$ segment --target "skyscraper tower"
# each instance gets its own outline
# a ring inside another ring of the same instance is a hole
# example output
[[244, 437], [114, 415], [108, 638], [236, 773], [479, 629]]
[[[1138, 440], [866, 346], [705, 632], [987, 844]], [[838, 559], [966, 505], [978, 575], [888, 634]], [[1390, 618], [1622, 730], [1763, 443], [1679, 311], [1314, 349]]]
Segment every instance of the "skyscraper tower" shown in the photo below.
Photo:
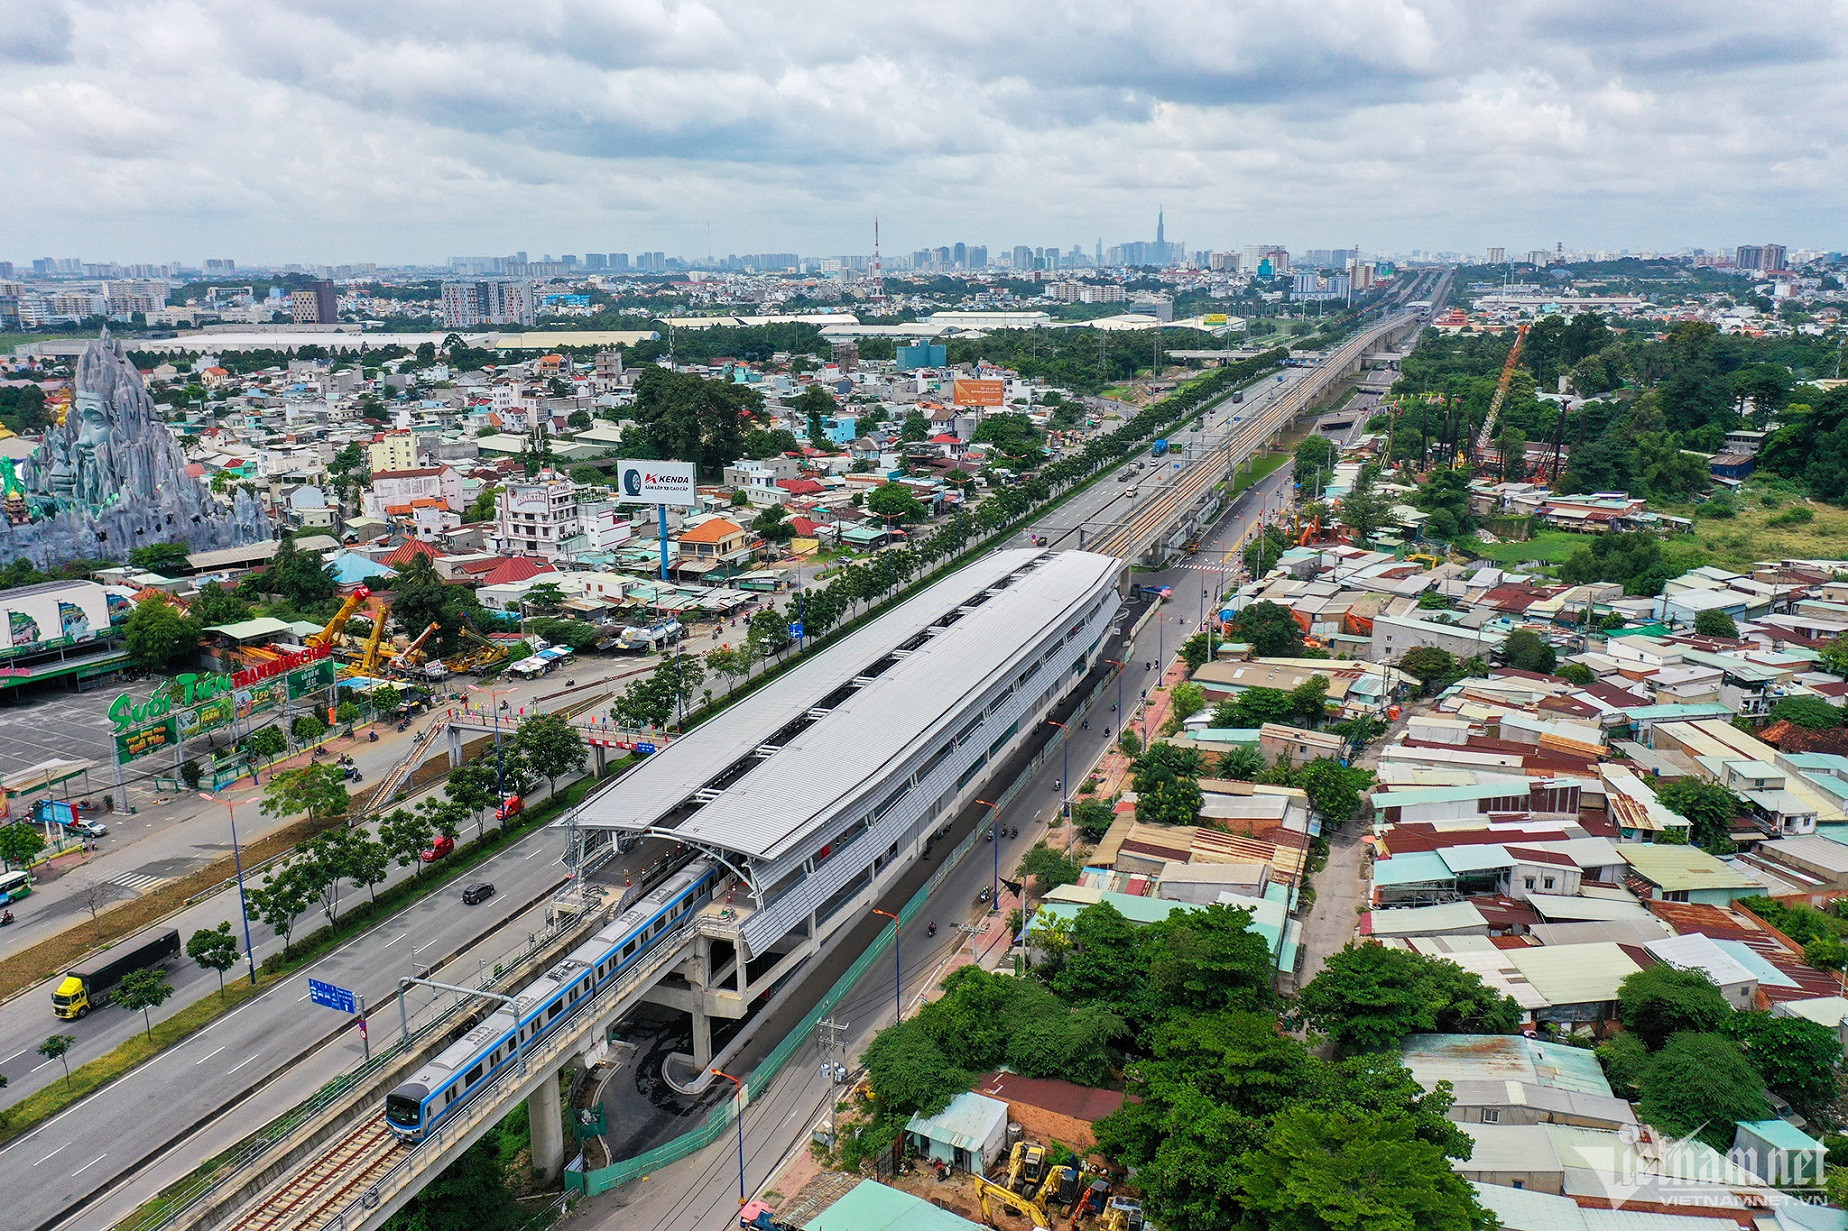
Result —
[[1158, 215], [1157, 234], [1156, 241], [1157, 245], [1161, 245], [1165, 243], [1165, 220], [1164, 211], [1158, 207]]
[[880, 255], [879, 230], [879, 220], [875, 216], [875, 248], [871, 276], [870, 299], [872, 303], [881, 305], [885, 303]]

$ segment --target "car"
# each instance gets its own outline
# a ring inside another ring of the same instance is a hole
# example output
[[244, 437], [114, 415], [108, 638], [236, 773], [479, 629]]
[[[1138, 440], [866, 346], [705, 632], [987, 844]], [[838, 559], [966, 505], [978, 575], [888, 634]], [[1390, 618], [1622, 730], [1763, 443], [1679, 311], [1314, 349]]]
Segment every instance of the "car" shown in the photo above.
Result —
[[99, 838], [107, 835], [109, 831], [107, 824], [101, 821], [85, 820], [80, 820], [69, 826], [71, 831], [81, 837], [90, 838]]
[[463, 902], [468, 905], [475, 905], [485, 901], [496, 893], [494, 883], [483, 881], [468, 885], [464, 890], [462, 896]]
[[502, 822], [523, 812], [523, 800], [518, 794], [510, 794], [504, 798], [496, 811], [496, 819]]
[[442, 858], [453, 852], [456, 846], [455, 839], [446, 835], [438, 835], [429, 846], [422, 851], [420, 857], [422, 862], [430, 863]]

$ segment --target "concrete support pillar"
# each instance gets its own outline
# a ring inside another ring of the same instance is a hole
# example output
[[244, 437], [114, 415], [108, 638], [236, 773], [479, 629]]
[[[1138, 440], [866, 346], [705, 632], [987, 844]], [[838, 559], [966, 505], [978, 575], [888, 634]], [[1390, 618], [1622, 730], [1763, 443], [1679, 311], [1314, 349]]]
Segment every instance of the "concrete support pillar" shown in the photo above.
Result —
[[592, 772], [595, 777], [601, 778], [606, 770], [608, 755], [608, 750], [604, 745], [594, 743], [589, 746], [592, 758]]
[[450, 768], [455, 768], [463, 763], [463, 740], [460, 728], [452, 723], [447, 730], [447, 746]]
[[696, 1007], [692, 1013], [693, 1035], [693, 1058], [696, 1066], [702, 1072], [712, 1064], [711, 1018], [702, 1010]]
[[532, 1167], [538, 1181], [548, 1182], [560, 1175], [565, 1161], [565, 1150], [561, 1107], [556, 1076], [554, 1075], [540, 1084], [527, 1099], [532, 1149]]

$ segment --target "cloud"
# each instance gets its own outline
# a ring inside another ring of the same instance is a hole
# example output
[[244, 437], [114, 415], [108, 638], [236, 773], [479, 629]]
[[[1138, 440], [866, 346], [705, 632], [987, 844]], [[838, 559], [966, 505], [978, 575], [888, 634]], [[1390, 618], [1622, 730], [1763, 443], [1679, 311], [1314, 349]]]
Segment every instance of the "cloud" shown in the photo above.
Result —
[[727, 251], [864, 252], [875, 212], [893, 250], [963, 239], [992, 247], [1149, 237], [1156, 208], [1166, 206], [1170, 233], [1199, 248], [1254, 242], [1473, 250], [1488, 244], [1655, 247], [1762, 239], [1840, 248], [1848, 11], [1825, 0], [1632, 6], [1600, 0], [1240, 0], [908, 3], [538, 0], [492, 5], [455, 0], [67, 1], [0, 8], [0, 179], [11, 185], [11, 259], [54, 253], [97, 259], [439, 260], [456, 253], [611, 250]]

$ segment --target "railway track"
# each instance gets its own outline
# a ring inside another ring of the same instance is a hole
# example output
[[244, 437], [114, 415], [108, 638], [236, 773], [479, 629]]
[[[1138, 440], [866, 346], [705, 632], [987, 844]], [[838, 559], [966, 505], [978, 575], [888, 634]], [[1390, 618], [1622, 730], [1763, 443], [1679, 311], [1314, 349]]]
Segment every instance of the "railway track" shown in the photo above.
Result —
[[320, 1227], [392, 1168], [404, 1147], [390, 1131], [382, 1116], [374, 1116], [356, 1127], [238, 1221], [239, 1231], [288, 1231]]
[[[1276, 430], [1296, 417], [1329, 383], [1313, 375], [1280, 396], [1261, 416], [1240, 427], [1225, 443], [1214, 447], [1137, 510], [1129, 520], [1099, 536], [1087, 550], [1133, 559], [1169, 527], [1218, 479], [1223, 471], [1248, 454]], [[1351, 339], [1324, 362], [1324, 371], [1340, 372], [1382, 337], [1405, 324], [1405, 314], [1397, 314]], [[1218, 402], [1201, 413], [1212, 413]]]

